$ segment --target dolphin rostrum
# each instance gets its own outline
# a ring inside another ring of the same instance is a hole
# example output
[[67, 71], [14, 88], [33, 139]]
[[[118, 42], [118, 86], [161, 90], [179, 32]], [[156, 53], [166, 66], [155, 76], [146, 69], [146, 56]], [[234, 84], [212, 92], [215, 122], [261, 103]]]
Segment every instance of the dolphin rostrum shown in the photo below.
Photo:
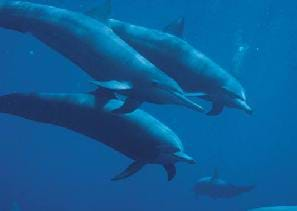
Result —
[[145, 164], [159, 164], [163, 166], [168, 175], [168, 180], [173, 179], [176, 173], [175, 162], [183, 162], [192, 164], [196, 162], [191, 157], [184, 153], [183, 145], [179, 138], [173, 131], [156, 119], [147, 113], [138, 109], [131, 113], [120, 115], [115, 115], [112, 111], [122, 106], [123, 102], [115, 99], [111, 99], [109, 94], [96, 92], [96, 94], [58, 94], [36, 93], [30, 94], [18, 93], [5, 95], [0, 97], [0, 112], [22, 117], [34, 121], [60, 126], [94, 139], [116, 150], [130, 158], [134, 161], [128, 168], [112, 179], [117, 180], [123, 179], [132, 175], [141, 169]]
[[231, 184], [230, 184], [223, 180], [219, 178], [219, 175], [217, 170], [216, 169], [213, 175], [213, 176], [200, 179], [196, 184], [194, 188], [194, 192], [199, 196], [208, 196], [214, 199], [223, 198], [229, 198], [237, 196], [243, 193], [251, 191], [255, 187], [253, 186], [238, 186]]
[[157, 68], [121, 39], [109, 28], [90, 17], [82, 14], [50, 6], [18, 1], [5, 1], [0, 4], [0, 27], [18, 31], [24, 33], [29, 33], [70, 60], [96, 80], [92, 83], [99, 87], [103, 87], [119, 94], [129, 96], [122, 107], [116, 110], [117, 113], [124, 113], [133, 111], [145, 101], [160, 104], [175, 104], [184, 106], [197, 111], [202, 112], [203, 108], [189, 99], [177, 83], [171, 78]]
[[249, 114], [253, 113], [251, 107], [247, 104], [245, 90], [239, 81], [235, 77], [192, 46], [182, 38], [184, 26], [184, 19], [179, 19], [165, 27], [164, 31], [155, 30], [131, 24], [110, 18], [111, 8], [111, 0], [107, 0], [104, 4], [84, 13], [90, 16], [105, 23], [120, 37], [168, 75], [175, 79], [186, 92], [194, 92], [197, 97], [213, 102], [213, 106], [208, 115], [216, 115], [220, 114], [225, 106], [242, 110]]

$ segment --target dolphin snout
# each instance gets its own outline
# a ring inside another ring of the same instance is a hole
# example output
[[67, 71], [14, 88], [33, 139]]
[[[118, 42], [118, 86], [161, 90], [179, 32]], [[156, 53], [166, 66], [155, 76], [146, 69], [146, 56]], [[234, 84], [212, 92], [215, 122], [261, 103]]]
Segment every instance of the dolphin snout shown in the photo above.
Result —
[[243, 105], [243, 109], [248, 115], [252, 115], [253, 114], [253, 110], [245, 101]]
[[253, 109], [246, 103], [248, 102], [238, 99], [235, 101], [235, 107], [236, 107], [244, 111], [249, 115], [252, 115], [253, 113]]
[[253, 113], [253, 111], [251, 107], [250, 107], [245, 110], [247, 114], [252, 115]]
[[191, 157], [183, 152], [176, 152], [175, 154], [174, 152], [174, 156], [180, 161], [190, 164], [196, 164], [197, 162]]

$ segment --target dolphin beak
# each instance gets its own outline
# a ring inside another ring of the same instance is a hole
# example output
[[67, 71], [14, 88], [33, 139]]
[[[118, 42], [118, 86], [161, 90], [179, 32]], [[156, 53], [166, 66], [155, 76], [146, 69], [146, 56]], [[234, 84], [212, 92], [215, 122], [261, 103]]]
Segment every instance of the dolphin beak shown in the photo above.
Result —
[[249, 107], [245, 110], [247, 114], [252, 115], [253, 113], [253, 109], [252, 111], [251, 107], [247, 106]]
[[203, 113], [205, 112], [205, 109], [201, 106], [196, 103], [185, 96], [184, 93], [181, 93], [175, 92], [173, 93], [178, 100], [178, 104], [182, 105], [186, 107], [195, 111], [197, 111]]
[[243, 106], [243, 110], [249, 115], [252, 115], [253, 113], [253, 109], [245, 102]]
[[240, 99], [237, 99], [236, 102], [237, 107], [236, 105], [236, 107], [244, 111], [249, 115], [252, 115], [253, 113], [253, 109], [246, 103], [247, 102]]
[[174, 156], [179, 160], [183, 162], [185, 162], [189, 164], [195, 164], [197, 163], [193, 158], [186, 154], [182, 152], [178, 152], [174, 153]]

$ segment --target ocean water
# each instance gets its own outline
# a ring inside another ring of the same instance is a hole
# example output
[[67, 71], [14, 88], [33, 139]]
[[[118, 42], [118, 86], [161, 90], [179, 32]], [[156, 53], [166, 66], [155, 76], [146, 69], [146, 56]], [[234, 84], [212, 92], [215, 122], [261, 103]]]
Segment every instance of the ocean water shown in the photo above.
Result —
[[[177, 164], [177, 177], [171, 182], [167, 182], [165, 173], [161, 167], [149, 165], [132, 177], [116, 183], [109, 180], [132, 162], [122, 155], [93, 140], [62, 128], [37, 123], [12, 116], [0, 114], [0, 210], [50, 211], [55, 210], [84, 211], [106, 210], [117, 211], [185, 210], [190, 211], [242, 211], [257, 207], [279, 205], [297, 205], [297, 142], [297, 111], [296, 87], [297, 67], [296, 41], [297, 27], [297, 2], [291, 1], [264, 0], [260, 1], [250, 0], [243, 1], [231, 0], [113, 0], [113, 17], [128, 22], [149, 27], [160, 29], [178, 17], [186, 17], [185, 39], [229, 71], [235, 67], [239, 78], [246, 88], [249, 102], [255, 111], [253, 116], [249, 116], [239, 111], [227, 109], [218, 117], [209, 117], [176, 106], [161, 106], [144, 104], [143, 108], [168, 125], [179, 135], [183, 142], [187, 153], [198, 161], [197, 165]], [[0, 29], [1, 74], [0, 79], [0, 93], [21, 92], [82, 92], [90, 90], [89, 77], [73, 64], [29, 35]], [[191, 188], [199, 178], [211, 175], [215, 168], [219, 169], [221, 177], [235, 184], [255, 184], [256, 188], [252, 191], [235, 198], [214, 200], [202, 197], [196, 198]], [[84, 11], [101, 2], [93, 0], [37, 0], [33, 2], [50, 4], [79, 11]]]

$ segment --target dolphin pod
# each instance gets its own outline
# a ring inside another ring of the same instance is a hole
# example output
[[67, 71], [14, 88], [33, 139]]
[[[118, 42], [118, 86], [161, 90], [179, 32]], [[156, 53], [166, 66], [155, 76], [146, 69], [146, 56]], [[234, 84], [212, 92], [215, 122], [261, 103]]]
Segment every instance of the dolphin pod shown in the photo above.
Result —
[[202, 112], [203, 108], [195, 103], [187, 97], [183, 91], [175, 81], [157, 68], [121, 39], [108, 27], [92, 18], [82, 14], [50, 6], [18, 1], [5, 1], [0, 4], [0, 27], [18, 31], [24, 33], [29, 33], [70, 60], [95, 79], [94, 84], [127, 96], [128, 97], [123, 106], [115, 111], [118, 113], [124, 113], [133, 111], [145, 101], [160, 104], [175, 104], [184, 106], [197, 111]]
[[249, 186], [238, 186], [231, 184], [230, 184], [223, 180], [219, 178], [219, 175], [217, 170], [215, 170], [214, 174], [210, 177], [206, 177], [199, 180], [196, 184], [194, 188], [194, 192], [199, 196], [208, 196], [215, 199], [222, 198], [229, 198], [237, 196], [243, 193], [251, 191], [255, 187], [251, 185]]
[[[176, 173], [175, 164], [177, 162], [196, 163], [193, 159], [183, 152], [183, 147], [182, 143], [178, 137], [173, 131], [156, 119], [144, 111], [137, 110], [129, 114], [117, 115], [111, 111], [121, 106], [122, 102], [114, 99], [110, 99], [108, 95], [104, 94], [54, 94], [38, 93], [32, 94], [17, 93], [6, 95], [0, 97], [0, 112], [14, 115], [39, 122], [47, 123], [69, 129], [99, 141], [104, 144], [120, 152], [135, 161], [124, 171], [112, 179], [117, 180], [123, 179], [137, 172], [146, 164], [161, 164], [168, 173], [168, 180], [172, 180]], [[114, 131], [116, 128], [121, 130]]]
[[[147, 164], [158, 164], [163, 166], [167, 173], [169, 180], [173, 179], [176, 173], [175, 162], [196, 163], [193, 159], [184, 152], [182, 143], [175, 133], [158, 120], [147, 113], [138, 109], [143, 102], [180, 105], [202, 113], [204, 108], [188, 98], [193, 97], [199, 97], [213, 102], [213, 107], [208, 115], [218, 115], [225, 106], [236, 108], [251, 113], [252, 110], [247, 103], [244, 89], [238, 80], [218, 65], [180, 38], [182, 34], [183, 19], [166, 27], [166, 32], [155, 30], [133, 25], [109, 18], [111, 10], [111, 1], [106, 1], [104, 5], [84, 14], [45, 5], [19, 1], [0, 1], [0, 27], [7, 29], [30, 34], [61, 54], [79, 67], [94, 79], [93, 84], [97, 86], [97, 90], [91, 93], [63, 94], [38, 93], [32, 94], [19, 93], [0, 96], [0, 113], [6, 113], [41, 122], [63, 127], [97, 140], [131, 158], [134, 162], [112, 180], [121, 180], [134, 174]], [[200, 194], [208, 195], [215, 198], [224, 197], [231, 197], [250, 190], [253, 186], [241, 187], [231, 185], [214, 176], [198, 183], [195, 190]], [[122, 95], [126, 96], [124, 102], [116, 98]], [[113, 128], [120, 128], [115, 134]]]
[[207, 114], [212, 115], [216, 115], [220, 114], [225, 106], [242, 110], [249, 114], [253, 113], [251, 107], [247, 104], [245, 91], [242, 85], [235, 77], [196, 49], [183, 39], [181, 38], [183, 33], [184, 24], [184, 20], [180, 19], [168, 25], [163, 31], [155, 30], [109, 18], [111, 11], [111, 0], [107, 0], [105, 3], [85, 13], [90, 16], [105, 22], [116, 34], [163, 71], [176, 80], [183, 89], [188, 92], [195, 92], [201, 98], [213, 102], [213, 109]]

